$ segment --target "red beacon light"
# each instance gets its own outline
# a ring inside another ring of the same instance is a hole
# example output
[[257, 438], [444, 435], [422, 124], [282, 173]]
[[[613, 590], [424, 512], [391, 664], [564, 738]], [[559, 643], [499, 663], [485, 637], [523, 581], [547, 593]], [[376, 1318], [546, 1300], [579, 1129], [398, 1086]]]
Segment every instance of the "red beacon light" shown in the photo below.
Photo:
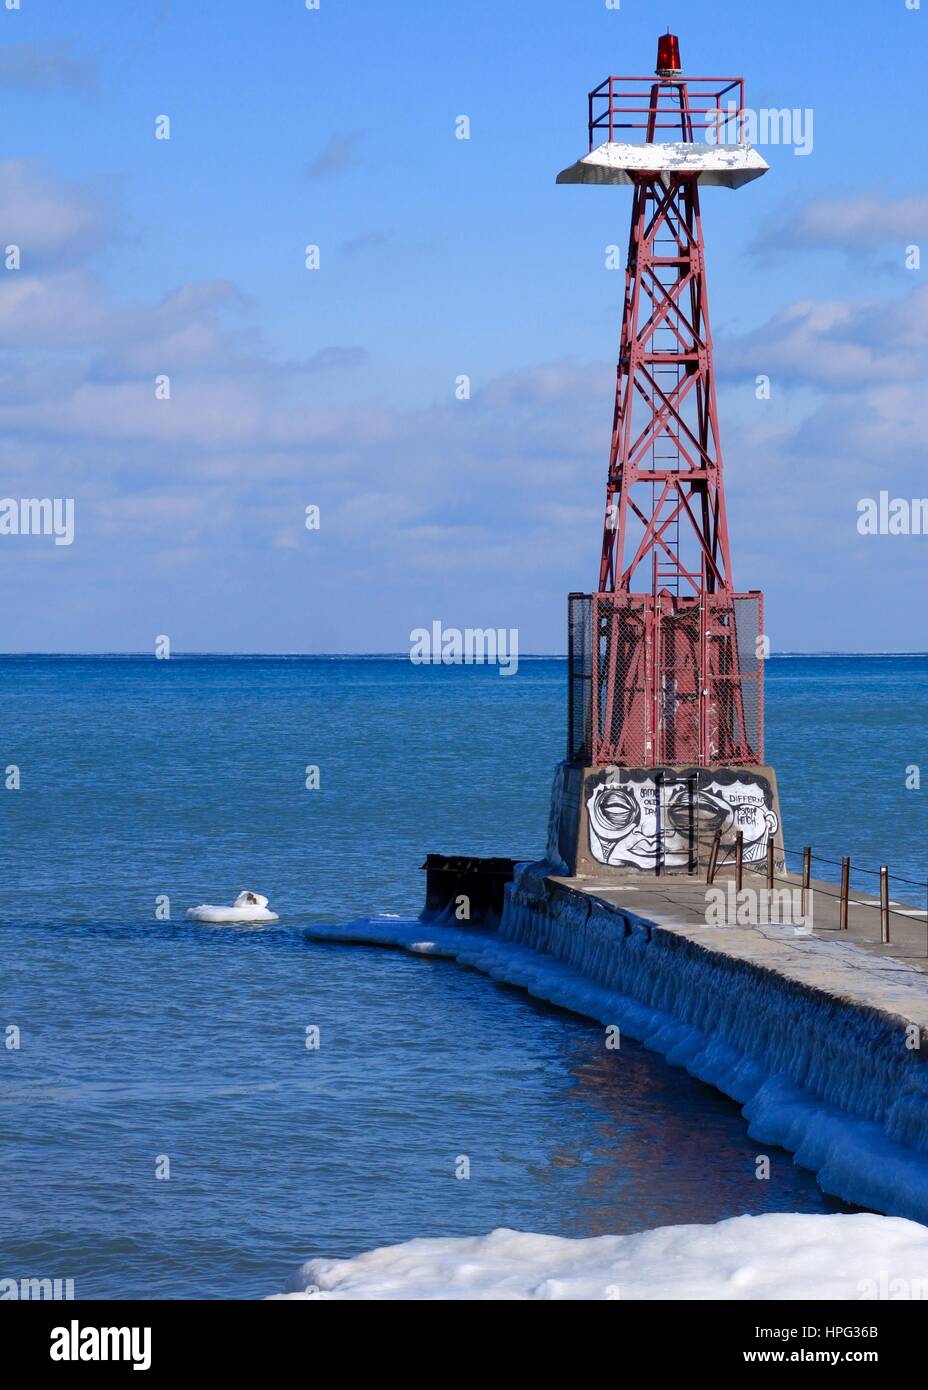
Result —
[[669, 32], [659, 37], [656, 74], [661, 77], [678, 77], [682, 72], [679, 43], [678, 37]]

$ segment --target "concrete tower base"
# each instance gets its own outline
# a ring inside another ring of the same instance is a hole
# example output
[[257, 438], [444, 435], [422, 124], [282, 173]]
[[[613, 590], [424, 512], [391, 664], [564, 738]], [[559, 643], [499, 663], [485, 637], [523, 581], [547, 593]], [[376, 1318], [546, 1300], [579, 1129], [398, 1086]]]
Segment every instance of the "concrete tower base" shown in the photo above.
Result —
[[734, 866], [736, 834], [740, 829], [743, 837], [743, 862], [745, 869], [760, 869], [765, 865], [768, 841], [773, 838], [775, 864], [781, 869], [784, 862], [782, 824], [775, 772], [769, 767], [604, 767], [565, 762], [558, 765], [552, 790], [547, 858], [570, 876], [625, 877], [637, 870], [645, 874], [693, 874], [705, 869], [717, 830], [722, 833], [717, 868], [721, 870]]

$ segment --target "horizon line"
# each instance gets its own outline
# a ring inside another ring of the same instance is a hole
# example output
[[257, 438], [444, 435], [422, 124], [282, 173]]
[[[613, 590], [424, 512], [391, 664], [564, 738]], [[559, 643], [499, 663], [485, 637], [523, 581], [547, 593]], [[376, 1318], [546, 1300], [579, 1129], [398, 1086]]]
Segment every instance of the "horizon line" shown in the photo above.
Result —
[[[82, 658], [171, 660], [182, 658], [251, 659], [255, 660], [281, 658], [295, 659], [360, 660], [411, 660], [409, 651], [302, 652], [298, 651], [211, 651], [194, 649], [173, 651], [168, 658], [158, 657], [152, 650], [26, 650], [0, 653], [0, 660], [22, 658]], [[879, 650], [870, 651], [825, 649], [821, 650], [785, 649], [771, 652], [764, 660], [801, 657], [839, 658], [844, 657], [928, 657], [928, 650], [921, 649], [905, 651]], [[518, 660], [568, 660], [567, 652], [530, 652], [518, 654]], [[496, 661], [468, 660], [446, 662], [439, 660], [412, 662], [417, 665], [496, 665]]]

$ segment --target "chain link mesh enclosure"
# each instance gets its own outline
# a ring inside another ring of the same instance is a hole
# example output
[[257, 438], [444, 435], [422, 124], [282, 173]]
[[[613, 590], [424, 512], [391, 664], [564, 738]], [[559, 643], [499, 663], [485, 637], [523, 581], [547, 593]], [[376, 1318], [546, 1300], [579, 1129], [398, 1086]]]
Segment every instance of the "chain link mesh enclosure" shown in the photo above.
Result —
[[570, 595], [568, 633], [569, 688], [568, 757], [597, 765], [652, 766], [659, 764], [702, 766], [763, 763], [763, 702], [762, 601], [760, 593], [708, 595], [688, 600], [664, 593], [658, 595], [601, 593]]
[[592, 750], [591, 720], [592, 716], [592, 595], [573, 593], [568, 596], [568, 729], [567, 760], [585, 762], [590, 761]]

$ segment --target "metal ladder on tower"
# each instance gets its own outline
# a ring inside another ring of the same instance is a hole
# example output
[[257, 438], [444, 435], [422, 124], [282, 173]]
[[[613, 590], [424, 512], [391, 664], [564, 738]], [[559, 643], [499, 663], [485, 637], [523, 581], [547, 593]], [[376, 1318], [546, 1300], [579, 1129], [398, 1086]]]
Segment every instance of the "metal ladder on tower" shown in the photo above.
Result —
[[[680, 531], [678, 509], [679, 498], [675, 489], [659, 501], [664, 488], [664, 483], [652, 483], [652, 514], [654, 527], [673, 557], [673, 561], [662, 547], [658, 547], [654, 572], [654, 593], [665, 592], [679, 597], [679, 553]], [[652, 470], [680, 472], [680, 454], [679, 437], [668, 425], [653, 437], [650, 450]], [[671, 396], [680, 384], [680, 363], [653, 363], [652, 372], [656, 383], [665, 396]], [[680, 238], [672, 214], [667, 214], [663, 234], [655, 237], [654, 247], [672, 258], [680, 254]], [[679, 351], [679, 341], [673, 329], [664, 324], [655, 329], [652, 338], [652, 350], [657, 353]], [[675, 279], [678, 273], [676, 266], [660, 266], [656, 272], [659, 282], [666, 283], [664, 276]], [[652, 389], [651, 398], [652, 413], [660, 408], [660, 397]]]

